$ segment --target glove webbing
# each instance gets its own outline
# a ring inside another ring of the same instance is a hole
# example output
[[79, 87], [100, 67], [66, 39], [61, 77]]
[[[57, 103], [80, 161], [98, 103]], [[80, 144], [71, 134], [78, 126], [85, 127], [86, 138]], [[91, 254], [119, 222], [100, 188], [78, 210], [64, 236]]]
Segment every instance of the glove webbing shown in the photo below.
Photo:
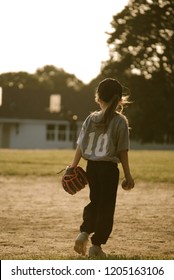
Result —
[[84, 188], [87, 183], [88, 183], [87, 179], [85, 175], [85, 172], [80, 168], [78, 167], [74, 169], [74, 173], [69, 175], [64, 175], [62, 179], [62, 184], [66, 192], [67, 192], [72, 195]]

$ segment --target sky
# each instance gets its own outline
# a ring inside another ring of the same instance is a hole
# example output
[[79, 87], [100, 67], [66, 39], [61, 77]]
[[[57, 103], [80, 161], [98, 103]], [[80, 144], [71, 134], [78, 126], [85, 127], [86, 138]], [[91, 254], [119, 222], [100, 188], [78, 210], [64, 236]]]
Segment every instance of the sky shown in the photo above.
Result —
[[12, 72], [25, 71], [29, 73], [34, 73], [37, 69], [47, 65], [53, 65], [58, 68], [61, 68], [68, 73], [73, 74], [85, 83], [88, 83], [100, 73], [101, 62], [106, 61], [109, 57], [109, 50], [107, 44], [107, 36], [105, 32], [111, 31], [111, 26], [112, 16], [121, 11], [128, 2], [128, 0], [0, 0], [0, 74], [8, 72]]

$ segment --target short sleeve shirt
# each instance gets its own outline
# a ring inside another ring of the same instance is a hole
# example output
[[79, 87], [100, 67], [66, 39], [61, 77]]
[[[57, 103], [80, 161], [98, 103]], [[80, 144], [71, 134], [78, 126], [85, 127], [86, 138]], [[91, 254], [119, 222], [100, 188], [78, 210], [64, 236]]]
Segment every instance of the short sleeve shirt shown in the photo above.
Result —
[[120, 162], [119, 157], [119, 152], [124, 151], [129, 149], [129, 135], [128, 124], [126, 118], [122, 114], [116, 113], [110, 123], [106, 132], [103, 132], [102, 129], [96, 126], [96, 118], [100, 119], [102, 112], [96, 112], [94, 117], [93, 113], [87, 117], [82, 126], [82, 128], [78, 138], [77, 142], [80, 147], [82, 153], [82, 157], [87, 160], [100, 161], [110, 161], [118, 163]]

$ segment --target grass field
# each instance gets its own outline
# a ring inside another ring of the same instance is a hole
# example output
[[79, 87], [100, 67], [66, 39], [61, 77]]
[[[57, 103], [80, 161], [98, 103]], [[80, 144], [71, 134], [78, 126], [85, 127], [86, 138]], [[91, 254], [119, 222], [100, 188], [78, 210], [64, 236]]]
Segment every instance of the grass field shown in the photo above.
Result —
[[[66, 167], [72, 160], [74, 154], [74, 150], [6, 150], [2, 149], [0, 155], [0, 259], [81, 259], [73, 250], [74, 239], [78, 232], [79, 225], [81, 221], [83, 208], [88, 202], [88, 188], [86, 188], [75, 196], [69, 196], [62, 188], [60, 182], [61, 177], [57, 175], [57, 172]], [[130, 164], [133, 175], [135, 179], [136, 187], [130, 192], [125, 192], [119, 185], [117, 200], [117, 204], [113, 232], [104, 250], [108, 253], [108, 259], [174, 259], [174, 226], [173, 222], [174, 218], [174, 151], [162, 151], [132, 150], [130, 153]], [[80, 164], [85, 168], [85, 162], [83, 159]], [[121, 176], [119, 177], [123, 178], [122, 170], [120, 166]]]
[[[0, 176], [27, 176], [31, 175], [38, 176], [55, 176], [57, 172], [61, 170], [71, 163], [74, 154], [74, 150], [0, 150]], [[130, 159], [130, 165], [134, 176], [136, 180], [140, 181], [153, 182], [157, 182], [174, 183], [174, 151], [148, 151], [140, 150], [138, 151], [130, 151], [129, 155]], [[85, 162], [86, 161], [82, 160], [80, 165], [85, 166]], [[122, 177], [122, 171], [120, 167], [121, 175]]]

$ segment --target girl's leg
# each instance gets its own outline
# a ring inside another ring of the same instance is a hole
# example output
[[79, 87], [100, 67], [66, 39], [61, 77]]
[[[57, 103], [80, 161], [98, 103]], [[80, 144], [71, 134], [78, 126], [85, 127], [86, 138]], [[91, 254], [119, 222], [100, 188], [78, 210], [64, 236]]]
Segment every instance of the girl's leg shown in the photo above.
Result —
[[99, 196], [100, 189], [99, 186], [95, 170], [95, 164], [92, 162], [88, 162], [87, 167], [87, 173], [90, 191], [90, 203], [84, 208], [83, 215], [83, 222], [81, 226], [80, 227], [80, 231], [82, 232], [93, 233], [95, 229], [95, 224], [98, 210]]
[[94, 232], [94, 234], [91, 239], [93, 244], [98, 245], [105, 244], [112, 230], [113, 224], [113, 219], [115, 208], [116, 197], [118, 184], [119, 175], [119, 171], [115, 163], [107, 162], [88, 162], [87, 168], [87, 172], [89, 181], [90, 191], [90, 198], [91, 202], [84, 208], [83, 218], [84, 220], [80, 228], [81, 231], [84, 231], [90, 234]]
[[106, 243], [111, 233], [113, 227], [113, 223], [115, 208], [117, 191], [118, 185], [119, 175], [119, 171], [117, 167], [114, 163], [107, 163], [107, 162], [102, 165], [101, 166], [100, 170], [100, 174], [98, 174], [98, 179], [100, 187], [100, 196], [99, 198], [98, 209], [95, 222], [95, 228], [93, 236], [91, 238], [92, 243], [99, 246]]

